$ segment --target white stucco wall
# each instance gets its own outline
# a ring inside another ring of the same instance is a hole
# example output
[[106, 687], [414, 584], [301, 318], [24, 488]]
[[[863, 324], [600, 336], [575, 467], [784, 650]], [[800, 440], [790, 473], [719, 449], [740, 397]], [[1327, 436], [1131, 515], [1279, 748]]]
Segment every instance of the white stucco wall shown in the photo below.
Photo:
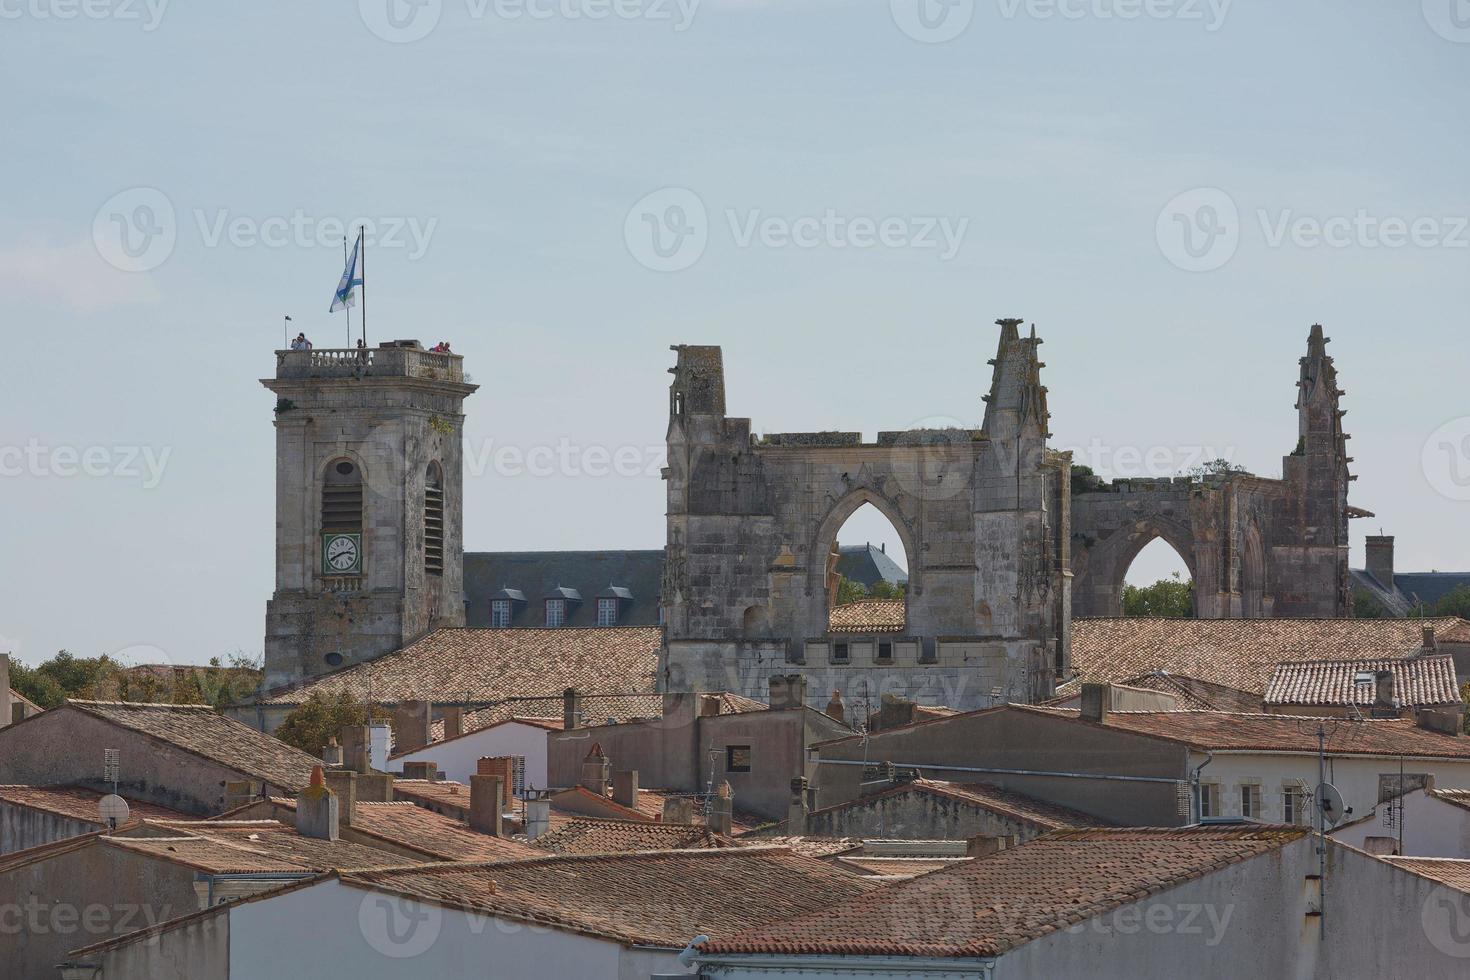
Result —
[[[1422, 790], [1417, 790], [1403, 797], [1402, 822], [1402, 854], [1408, 856], [1470, 859], [1470, 810], [1431, 797]], [[1386, 826], [1384, 818], [1388, 807], [1386, 802], [1366, 819], [1343, 825], [1330, 834], [1334, 839], [1362, 850], [1368, 837], [1382, 837], [1399, 838], [1400, 828]]]
[[[1219, 784], [1222, 815], [1232, 816], [1241, 814], [1241, 785], [1253, 781], [1261, 786], [1265, 821], [1277, 822], [1283, 821], [1283, 788], [1299, 778], [1311, 792], [1318, 782], [1318, 760], [1315, 754], [1216, 752], [1199, 777], [1202, 783]], [[1353, 808], [1352, 820], [1367, 813], [1378, 804], [1379, 774], [1399, 774], [1399, 758], [1329, 756], [1327, 760], [1327, 778], [1341, 793], [1345, 806]], [[1444, 788], [1470, 788], [1470, 762], [1453, 760], [1404, 759], [1404, 773], [1432, 773], [1437, 785]], [[1205, 761], [1204, 754], [1191, 753], [1191, 769]]]
[[467, 783], [476, 770], [477, 761], [483, 757], [520, 756], [526, 758], [526, 779], [528, 787], [547, 789], [547, 729], [518, 722], [508, 722], [503, 724], [419, 749], [391, 760], [389, 770], [401, 773], [405, 761], [433, 761], [447, 779]]
[[675, 951], [626, 950], [618, 944], [572, 933], [408, 901], [330, 881], [230, 910], [229, 980], [279, 980], [300, 977], [328, 980], [400, 980], [404, 977], [505, 978], [563, 977], [647, 980], [651, 973], [682, 973]]

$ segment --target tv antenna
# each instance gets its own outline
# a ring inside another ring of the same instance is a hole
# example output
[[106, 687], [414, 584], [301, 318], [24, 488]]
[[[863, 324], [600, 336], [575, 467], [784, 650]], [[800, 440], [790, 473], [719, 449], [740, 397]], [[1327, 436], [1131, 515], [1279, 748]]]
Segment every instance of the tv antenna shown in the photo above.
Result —
[[1326, 875], [1326, 830], [1337, 825], [1345, 817], [1351, 814], [1351, 808], [1345, 807], [1341, 794], [1327, 779], [1325, 745], [1328, 738], [1336, 734], [1343, 724], [1362, 724], [1361, 719], [1349, 720], [1322, 718], [1310, 719], [1304, 718], [1297, 721], [1298, 730], [1317, 739], [1318, 745], [1318, 780], [1313, 795], [1313, 804], [1316, 811], [1316, 851], [1319, 867], [1317, 876], [1319, 892], [1317, 912], [1319, 923], [1319, 934], [1325, 937], [1327, 880]]

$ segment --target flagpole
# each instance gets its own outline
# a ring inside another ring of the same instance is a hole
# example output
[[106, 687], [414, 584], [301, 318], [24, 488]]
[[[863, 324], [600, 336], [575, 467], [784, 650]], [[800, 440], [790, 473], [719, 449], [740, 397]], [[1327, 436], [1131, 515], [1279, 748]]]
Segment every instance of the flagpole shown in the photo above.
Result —
[[366, 348], [366, 330], [365, 319], [366, 301], [365, 268], [365, 241], [362, 226], [359, 226], [359, 239], [363, 301], [360, 316], [363, 343]]
[[[350, 313], [350, 305], [344, 305], [344, 312], [346, 315], [348, 331], [348, 340], [347, 347], [352, 348]], [[348, 240], [344, 232], [343, 246], [344, 252], [344, 266], [346, 266], [348, 259]], [[350, 275], [349, 277], [349, 291], [350, 289]]]

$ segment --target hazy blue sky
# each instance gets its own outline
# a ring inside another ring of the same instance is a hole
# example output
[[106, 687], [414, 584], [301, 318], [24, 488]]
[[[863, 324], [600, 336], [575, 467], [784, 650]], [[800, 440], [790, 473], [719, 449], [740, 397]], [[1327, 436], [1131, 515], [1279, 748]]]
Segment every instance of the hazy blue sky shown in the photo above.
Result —
[[0, 0], [4, 154], [0, 154], [0, 324], [5, 341], [0, 427], [1, 646], [34, 663], [60, 648], [194, 662], [238, 648], [260, 651], [273, 548], [273, 398], [257, 381], [271, 372], [285, 312], [322, 347], [346, 341], [344, 321], [325, 312], [342, 263], [334, 225], [366, 217], [384, 238], [368, 251], [369, 338], [450, 339], [482, 389], [469, 400], [466, 545], [473, 550], [660, 546], [664, 493], [654, 460], [633, 476], [505, 473], [493, 451], [508, 446], [661, 450], [671, 342], [723, 344], [731, 414], [752, 416], [757, 431], [888, 428], [981, 417], [998, 316], [1026, 316], [1042, 332], [1055, 440], [1110, 475], [1139, 468], [1147, 452], [1165, 469], [1189, 465], [1208, 449], [1271, 476], [1295, 444], [1294, 383], [1309, 324], [1326, 323], [1345, 388], [1358, 504], [1379, 517], [1354, 523], [1354, 564], [1365, 532], [1396, 532], [1401, 569], [1470, 567], [1470, 229], [1466, 153], [1470, 119], [1470, 7], [1455, 0], [1236, 0], [893, 1], [703, 0], [455, 0], [148, 5], [131, 0]]

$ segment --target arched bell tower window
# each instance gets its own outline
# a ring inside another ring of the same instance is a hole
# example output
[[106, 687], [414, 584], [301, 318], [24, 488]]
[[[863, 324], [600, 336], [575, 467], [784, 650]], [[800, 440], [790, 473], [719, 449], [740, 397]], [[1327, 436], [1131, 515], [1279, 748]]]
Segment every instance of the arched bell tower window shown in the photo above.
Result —
[[321, 510], [321, 533], [361, 534], [363, 525], [363, 495], [361, 470], [351, 459], [338, 459], [328, 465], [322, 489]]
[[424, 508], [424, 567], [427, 575], [442, 576], [444, 567], [444, 490], [442, 469], [437, 462], [430, 462], [425, 475]]

